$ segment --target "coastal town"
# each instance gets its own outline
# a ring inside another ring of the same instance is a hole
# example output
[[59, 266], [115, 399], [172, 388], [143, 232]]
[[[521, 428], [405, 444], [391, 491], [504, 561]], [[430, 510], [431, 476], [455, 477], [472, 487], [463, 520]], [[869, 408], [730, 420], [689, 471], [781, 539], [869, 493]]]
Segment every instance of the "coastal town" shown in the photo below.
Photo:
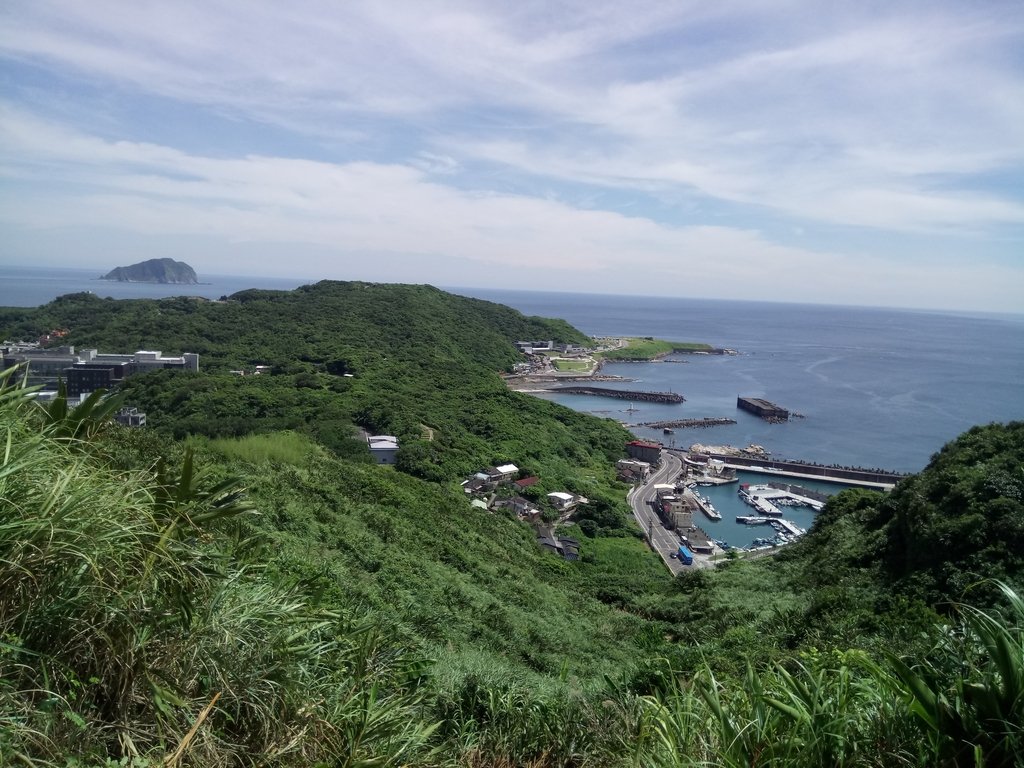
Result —
[[[626, 457], [616, 462], [616, 479], [632, 485], [627, 497], [635, 520], [648, 543], [674, 575], [690, 567], [713, 567], [722, 557], [755, 556], [770, 553], [801, 538], [807, 530], [785, 517], [785, 508], [802, 507], [818, 512], [830, 495], [789, 482], [741, 483], [738, 470], [768, 472], [783, 477], [815, 477], [855, 485], [890, 489], [900, 476], [879, 471], [834, 468], [829, 471], [863, 475], [873, 479], [843, 478], [826, 473], [806, 474], [817, 465], [768, 460], [761, 446], [704, 453], [704, 447], [696, 444], [688, 451], [671, 450], [658, 443], [634, 439], [623, 446]], [[534, 529], [539, 546], [570, 561], [580, 557], [580, 541], [558, 533], [558, 527], [573, 523], [573, 511], [589, 502], [585, 497], [558, 490], [542, 496], [530, 492], [541, 478], [520, 471], [514, 463], [482, 469], [460, 483], [472, 506], [483, 511], [507, 511]], [[752, 508], [749, 514], [735, 516], [736, 522], [748, 526], [765, 526], [766, 534], [753, 540], [749, 547], [734, 547], [708, 532], [723, 516], [701, 489], [736, 484], [738, 498]], [[753, 468], [739, 462], [749, 459], [763, 462]], [[782, 462], [788, 469], [774, 467]]]

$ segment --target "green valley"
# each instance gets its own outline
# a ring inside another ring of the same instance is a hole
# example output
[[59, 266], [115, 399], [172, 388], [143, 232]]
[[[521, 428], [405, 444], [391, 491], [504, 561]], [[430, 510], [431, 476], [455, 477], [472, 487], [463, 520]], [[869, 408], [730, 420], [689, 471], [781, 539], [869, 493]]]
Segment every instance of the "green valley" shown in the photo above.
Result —
[[[344, 766], [1013, 765], [1024, 748], [1024, 580], [1024, 424], [978, 426], [938, 452], [929, 467], [890, 494], [849, 490], [831, 500], [806, 538], [774, 557], [669, 576], [632, 521], [614, 466], [630, 436], [616, 421], [589, 416], [507, 388], [500, 375], [522, 359], [513, 342], [531, 337], [585, 344], [585, 336], [562, 321], [528, 317], [502, 306], [419, 286], [324, 282], [289, 292], [246, 291], [216, 302], [187, 298], [116, 301], [75, 293], [35, 309], [0, 308], [0, 338], [35, 338], [61, 328], [75, 347], [199, 353], [201, 371], [160, 370], [128, 377], [116, 394], [148, 415], [145, 430], [110, 424], [103, 409], [42, 408], [12, 369], [0, 381], [0, 763], [36, 766]], [[539, 506], [552, 490], [587, 497], [563, 532], [579, 542], [580, 560], [549, 555], [515, 513], [471, 507], [460, 481], [480, 469], [507, 463], [537, 480], [520, 492]], [[400, 446], [393, 467], [373, 462], [366, 434], [395, 435]]]

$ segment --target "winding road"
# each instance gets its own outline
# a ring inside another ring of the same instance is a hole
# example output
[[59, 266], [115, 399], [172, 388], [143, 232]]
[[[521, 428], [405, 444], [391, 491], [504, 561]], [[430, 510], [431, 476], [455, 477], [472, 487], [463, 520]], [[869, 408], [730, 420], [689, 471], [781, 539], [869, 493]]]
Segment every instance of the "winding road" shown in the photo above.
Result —
[[655, 484], [674, 483], [682, 468], [681, 459], [667, 451], [663, 451], [661, 465], [644, 484], [634, 487], [627, 496], [636, 520], [650, 541], [650, 545], [660, 556], [673, 575], [689, 568], [676, 559], [671, 557], [672, 552], [678, 552], [679, 538], [677, 534], [664, 528], [663, 524], [654, 512], [651, 503], [656, 495]]

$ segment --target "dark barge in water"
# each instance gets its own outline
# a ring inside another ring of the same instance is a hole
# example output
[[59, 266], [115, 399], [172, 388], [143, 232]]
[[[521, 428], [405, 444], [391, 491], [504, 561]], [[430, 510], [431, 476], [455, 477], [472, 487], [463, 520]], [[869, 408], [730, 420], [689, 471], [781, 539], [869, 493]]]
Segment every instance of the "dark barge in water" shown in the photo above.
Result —
[[684, 402], [685, 398], [680, 394], [669, 392], [656, 392], [636, 391], [587, 386], [571, 386], [567, 387], [560, 387], [551, 391], [566, 394], [573, 394], [597, 396], [628, 400], [632, 401], [675, 404]]
[[782, 423], [788, 421], [790, 417], [790, 412], [786, 409], [766, 400], [759, 398], [737, 397], [737, 407], [761, 418], [771, 423]]

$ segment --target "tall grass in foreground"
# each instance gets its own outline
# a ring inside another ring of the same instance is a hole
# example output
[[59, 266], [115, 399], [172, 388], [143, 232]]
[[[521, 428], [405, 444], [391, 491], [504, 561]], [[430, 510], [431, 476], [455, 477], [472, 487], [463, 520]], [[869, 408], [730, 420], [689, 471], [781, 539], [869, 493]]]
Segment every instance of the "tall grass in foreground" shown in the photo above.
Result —
[[936, 627], [934, 650], [922, 659], [872, 658], [861, 652], [803, 653], [763, 669], [748, 668], [743, 679], [718, 679], [708, 667], [685, 679], [666, 664], [641, 695], [613, 682], [580, 690], [564, 675], [537, 685], [480, 653], [475, 669], [455, 669], [426, 686], [426, 662], [338, 604], [327, 610], [310, 607], [299, 586], [272, 584], [246, 556], [248, 542], [238, 540], [233, 518], [250, 512], [232, 481], [208, 482], [186, 452], [181, 467], [122, 473], [103, 464], [82, 440], [95, 435], [90, 414], [40, 410], [0, 372], [0, 766], [107, 766], [110, 759], [142, 766], [395, 766], [460, 765], [475, 768], [742, 766], [1020, 766], [1024, 748], [1024, 602], [1010, 587], [1000, 586], [1009, 606], [1004, 616], [963, 606], [950, 626]]
[[0, 379], [0, 765], [106, 764], [108, 758], [138, 759], [172, 765], [307, 765], [322, 761], [339, 766], [404, 764], [420, 754], [431, 730], [421, 718], [420, 662], [390, 648], [371, 623], [311, 609], [297, 592], [267, 583], [256, 569], [233, 562], [224, 522], [247, 511], [232, 483], [205, 484], [187, 459], [180, 472], [113, 473], [76, 446], [74, 435], [56, 438], [33, 404]]
[[539, 695], [507, 682], [472, 675], [441, 701], [444, 734], [466, 765], [551, 767], [625, 765], [643, 768], [781, 766], [786, 768], [926, 766], [1005, 768], [1024, 765], [1024, 602], [1011, 588], [1000, 585], [1010, 606], [1005, 618], [967, 606], [959, 607], [959, 623], [936, 629], [937, 644], [932, 653], [913, 664], [892, 654], [877, 662], [861, 651], [806, 653], [758, 671], [749, 666], [743, 679], [718, 680], [708, 667], [686, 680], [665, 663], [657, 693], [639, 697], [610, 682], [604, 696], [573, 696], [568, 687]]
[[742, 684], [719, 682], [707, 668], [691, 680], [676, 682], [659, 695], [643, 697], [639, 720], [624, 747], [635, 752], [634, 766], [716, 765], [748, 768], [752, 766], [934, 766], [1009, 767], [1024, 765], [1024, 602], [1011, 588], [1000, 584], [1010, 606], [1006, 619], [968, 606], [959, 607], [960, 621], [952, 627], [937, 627], [938, 644], [930, 656], [912, 664], [894, 654], [877, 663], [859, 651], [826, 654], [808, 653], [757, 673], [749, 667]]

